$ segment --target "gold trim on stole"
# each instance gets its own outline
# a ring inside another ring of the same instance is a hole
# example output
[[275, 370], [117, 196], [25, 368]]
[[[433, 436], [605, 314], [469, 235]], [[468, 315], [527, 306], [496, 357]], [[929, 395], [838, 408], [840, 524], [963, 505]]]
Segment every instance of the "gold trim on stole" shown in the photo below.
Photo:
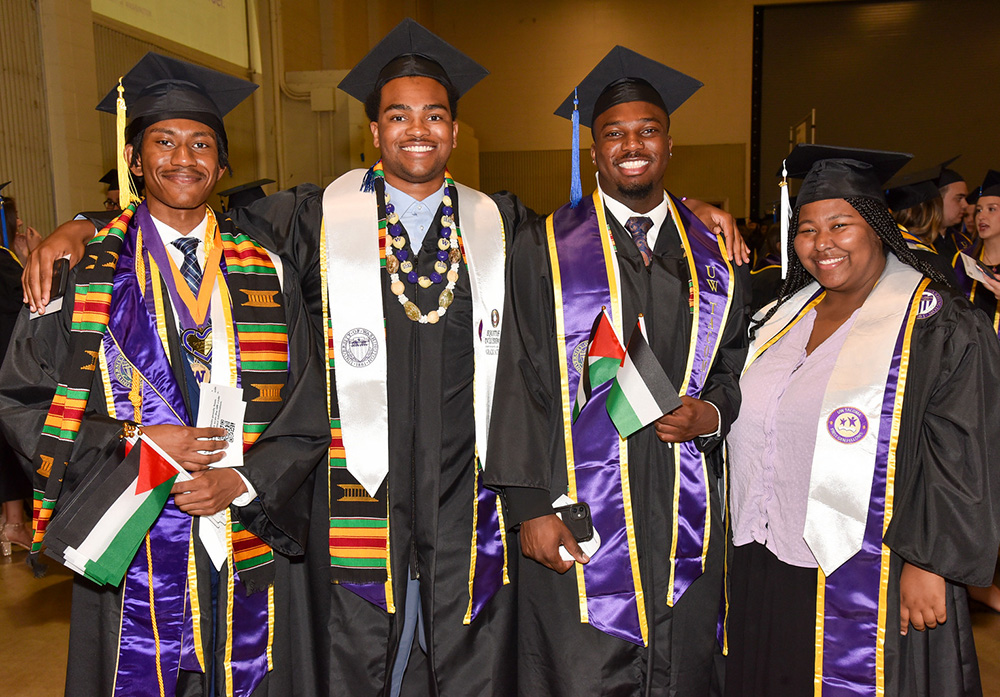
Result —
[[473, 591], [476, 562], [478, 554], [477, 544], [478, 540], [478, 483], [479, 479], [478, 456], [478, 451], [476, 453], [473, 465], [474, 469], [473, 496], [472, 533], [471, 539], [470, 562], [468, 579], [469, 599], [467, 610], [463, 618], [463, 624], [468, 626], [471, 622], [471, 617], [473, 605]]
[[226, 636], [224, 656], [224, 668], [225, 690], [226, 697], [234, 697], [232, 669], [233, 628], [235, 581], [236, 569], [234, 559], [232, 536], [232, 520], [230, 508], [226, 507], [225, 512], [225, 523], [228, 572], [226, 582], [227, 593], [226, 598]]
[[823, 685], [824, 634], [825, 628], [825, 597], [826, 577], [821, 569], [817, 566], [817, 591], [815, 615], [814, 652], [814, 697], [822, 697]]
[[[692, 307], [691, 332], [689, 340], [689, 348], [684, 378], [678, 392], [682, 395], [687, 394], [697, 353], [700, 315], [700, 291], [699, 278], [686, 228], [672, 198], [668, 195], [666, 199], [684, 249], [694, 300]], [[670, 557], [671, 561], [667, 600], [668, 607], [673, 607], [674, 601], [676, 547], [679, 531], [678, 511], [681, 485], [680, 447], [673, 447], [674, 463], [674, 478], [672, 531]], [[735, 284], [733, 267], [728, 259], [722, 238], [717, 238], [722, 260], [729, 272], [726, 307], [710, 353], [705, 362], [711, 366], [714, 362], [728, 321]], [[711, 534], [711, 487], [705, 455], [699, 452], [703, 479], [706, 483], [705, 492], [705, 514], [703, 544], [701, 556], [701, 567], [704, 572]]]

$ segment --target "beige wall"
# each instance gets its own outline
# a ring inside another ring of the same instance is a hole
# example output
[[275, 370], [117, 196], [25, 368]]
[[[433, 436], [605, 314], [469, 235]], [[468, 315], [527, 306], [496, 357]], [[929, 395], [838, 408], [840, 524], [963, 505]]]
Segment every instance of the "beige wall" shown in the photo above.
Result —
[[[749, 172], [754, 0], [668, 0], [652, 3], [629, 0], [489, 0], [471, 3], [464, 0], [433, 0], [433, 30], [486, 66], [492, 74], [462, 99], [461, 117], [475, 127], [486, 162], [496, 161], [485, 153], [564, 150], [568, 163], [570, 140], [570, 124], [551, 113], [590, 69], [617, 43], [688, 73], [706, 85], [676, 112], [671, 123], [675, 146], [742, 144], [746, 154], [741, 158], [726, 157], [729, 167], [742, 166], [744, 171], [723, 173], [729, 188], [737, 177], [744, 192], [729, 193], [730, 210], [739, 216], [746, 214]], [[677, 194], [693, 194], [692, 187], [709, 195], [713, 187], [705, 183], [715, 165], [707, 163], [704, 172], [690, 166]], [[581, 132], [581, 146], [590, 145], [589, 128]], [[484, 171], [483, 182], [496, 180]]]
[[551, 114], [573, 87], [614, 45], [619, 43], [689, 74], [705, 83], [704, 87], [674, 114], [672, 128], [675, 143], [686, 145], [750, 142], [750, 123], [754, 0], [666, 0], [654, 3], [620, 0], [613, 2], [594, 0], [487, 0], [473, 3], [465, 0], [434, 0], [434, 28], [440, 35], [487, 67], [492, 74], [462, 100], [462, 117], [476, 128], [483, 151], [540, 150], [569, 146], [569, 123]]

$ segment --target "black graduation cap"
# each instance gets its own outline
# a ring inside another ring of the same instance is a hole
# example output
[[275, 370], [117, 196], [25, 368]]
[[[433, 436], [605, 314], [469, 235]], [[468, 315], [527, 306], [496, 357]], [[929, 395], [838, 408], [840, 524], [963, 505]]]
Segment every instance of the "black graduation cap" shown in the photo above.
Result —
[[811, 144], [799, 144], [786, 158], [784, 164], [790, 178], [804, 178], [803, 182], [797, 194], [796, 208], [815, 201], [853, 197], [866, 197], [885, 202], [882, 185], [904, 166], [912, 158], [912, 154], [895, 152], [849, 148]]
[[113, 168], [99, 179], [99, 182], [108, 185], [108, 192], [119, 190], [118, 173], [117, 168]]
[[[618, 104], [634, 101], [645, 101], [655, 104], [671, 114], [704, 84], [700, 81], [620, 45], [614, 47], [577, 86], [575, 93], [578, 99], [580, 123], [592, 125], [595, 116]], [[554, 114], [571, 120], [574, 109], [574, 93], [570, 93]]]
[[960, 155], [953, 158], [945, 164], [942, 170], [937, 182], [939, 189], [942, 189], [951, 184], [958, 182], [964, 182], [965, 178], [955, 170], [948, 168], [948, 165], [962, 156]]
[[228, 197], [228, 203], [223, 210], [230, 210], [236, 208], [244, 207], [265, 196], [265, 194], [262, 187], [267, 184], [274, 183], [275, 180], [265, 178], [233, 187], [224, 191], [218, 192], [219, 196], [224, 198]]
[[406, 76], [428, 77], [455, 88], [460, 97], [489, 73], [485, 68], [410, 18], [406, 18], [391, 31], [345, 76], [337, 87], [362, 102], [374, 91], [393, 79]]
[[990, 169], [987, 173], [981, 186], [967, 194], [966, 199], [966, 203], [975, 203], [980, 198], [984, 196], [1000, 196], [1000, 171]]
[[[191, 119], [209, 125], [224, 141], [226, 137], [222, 118], [258, 88], [254, 83], [214, 70], [152, 52], [149, 52], [132, 67], [122, 80], [129, 124], [126, 130], [126, 139], [130, 139], [136, 133], [158, 121], [175, 118]], [[118, 93], [116, 84], [97, 106], [98, 110], [115, 114]]]
[[956, 160], [957, 156], [931, 168], [898, 176], [886, 185], [886, 200], [890, 209], [897, 212], [911, 208], [941, 196], [939, 181], [941, 174], [947, 166]]

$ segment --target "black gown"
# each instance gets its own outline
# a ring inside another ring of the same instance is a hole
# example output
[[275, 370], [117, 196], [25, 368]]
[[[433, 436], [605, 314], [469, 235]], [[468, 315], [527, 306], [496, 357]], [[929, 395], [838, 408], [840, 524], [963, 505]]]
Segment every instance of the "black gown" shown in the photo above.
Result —
[[[388, 694], [390, 673], [397, 653], [405, 609], [406, 569], [419, 573], [427, 654], [425, 671], [417, 669], [424, 657], [415, 647], [403, 684], [403, 694], [460, 695], [513, 695], [515, 681], [514, 640], [514, 589], [505, 585], [470, 626], [462, 625], [468, 602], [474, 480], [473, 355], [472, 308], [469, 274], [461, 269], [453, 303], [438, 325], [421, 325], [408, 319], [389, 288], [389, 275], [383, 272], [382, 295], [387, 337], [390, 534], [395, 611], [392, 615], [330, 581], [329, 510], [325, 476], [318, 476], [312, 511], [313, 527], [304, 567], [296, 568], [304, 597], [299, 605], [302, 639], [312, 649], [301, 654], [297, 669], [296, 695], [340, 695], [360, 697]], [[246, 231], [299, 269], [304, 297], [317, 331], [322, 326], [322, 287], [319, 262], [323, 190], [308, 184], [267, 197], [231, 214]], [[532, 215], [511, 195], [495, 197], [504, 220], [508, 248], [520, 221]], [[441, 214], [439, 210], [418, 254], [417, 273], [428, 275], [434, 262]], [[424, 289], [407, 284], [407, 296], [425, 312], [435, 308], [442, 285]], [[455, 204], [461, 226], [461, 200]], [[512, 553], [508, 561], [512, 568], [518, 561]]]
[[[274, 667], [253, 693], [254, 697], [282, 697], [293, 650], [288, 634], [288, 555], [301, 555], [308, 531], [307, 512], [315, 468], [326, 449], [329, 436], [328, 424], [314, 407], [323, 399], [321, 360], [317, 355], [303, 311], [298, 280], [293, 270], [285, 269], [283, 288], [288, 329], [289, 376], [283, 392], [285, 405], [245, 456], [241, 473], [254, 485], [260, 499], [244, 507], [232, 507], [233, 515], [275, 549], [275, 598]], [[15, 450], [26, 474], [31, 475], [31, 461], [63, 366], [70, 351], [70, 327], [75, 297], [69, 292], [60, 311], [29, 321], [27, 309], [22, 310], [11, 341], [11, 360], [4, 362], [0, 377], [0, 427]], [[74, 575], [66, 695], [72, 697], [111, 696], [115, 678], [123, 587], [109, 588]], [[97, 465], [119, 439], [123, 423], [108, 416], [102, 378], [97, 373], [60, 497], [69, 497], [90, 467]], [[209, 675], [179, 670], [177, 697], [209, 696]], [[195, 540], [195, 556], [203, 597], [207, 597], [210, 561], [200, 539]], [[175, 332], [167, 332], [171, 366], [182, 366], [182, 350]], [[201, 603], [204, 645], [211, 646], [211, 602]], [[173, 369], [188, 409], [192, 406], [183, 375], [178, 368]], [[216, 686], [222, 686], [222, 648], [216, 643]], [[215, 623], [226, 623], [226, 604], [220, 601]], [[165, 307], [165, 326], [176, 326], [169, 303]], [[68, 288], [75, 288], [76, 268], [70, 272]], [[217, 637], [224, 642], [223, 631]]]
[[[749, 284], [746, 266], [736, 268], [731, 315], [701, 397], [720, 408], [722, 436], [696, 441], [708, 459], [710, 484], [717, 495], [711, 497], [711, 535], [705, 570], [673, 608], [667, 608], [674, 471], [672, 446], [657, 439], [650, 425], [629, 438], [629, 469], [640, 570], [647, 603], [650, 638], [648, 650], [581, 624], [575, 573], [559, 574], [533, 561], [521, 559], [518, 586], [518, 694], [526, 696], [591, 695], [708, 695], [719, 648], [715, 635], [721, 598], [725, 541], [719, 480], [723, 472], [723, 439], [738, 412], [740, 400], [737, 379], [745, 358]], [[508, 528], [551, 511], [550, 502], [566, 491], [567, 483], [552, 282], [543, 220], [520, 230], [508, 263], [508, 288], [494, 411], [504, 417], [495, 421], [490, 440], [490, 464], [484, 477], [488, 485], [503, 491], [508, 510]], [[661, 228], [648, 269], [629, 234], [609, 215], [620, 267], [623, 327], [634, 327], [638, 313], [644, 313], [650, 344], [673, 384], [681, 384], [686, 365], [691, 325], [687, 265], [677, 229], [669, 216]]]
[[[22, 304], [22, 291], [20, 281], [22, 266], [7, 248], [0, 248], [0, 361], [4, 359]], [[0, 502], [28, 499], [31, 495], [31, 483], [22, 470], [15, 454], [4, 438], [0, 434]]]
[[[885, 621], [885, 694], [889, 697], [916, 695], [974, 697], [982, 694], [965, 584], [985, 587], [992, 583], [1000, 532], [1000, 456], [988, 435], [1000, 432], [1000, 412], [995, 408], [1000, 377], [1000, 344], [985, 317], [947, 287], [931, 284], [943, 299], [942, 309], [914, 325], [897, 451], [892, 519], [883, 539], [891, 551]], [[816, 570], [793, 567], [774, 559], [783, 569], [772, 569], [772, 582], [808, 587], [774, 595], [750, 570], [742, 576], [738, 562], [731, 575], [730, 640], [726, 694], [740, 697], [797, 694], [772, 684], [766, 689], [765, 662], [782, 653], [780, 644], [804, 644], [805, 655], [788, 672], [796, 683], [812, 689]], [[899, 635], [899, 581], [904, 561], [946, 578], [946, 622], [932, 630], [916, 631], [911, 627], [906, 637]], [[753, 579], [749, 593], [744, 584]]]

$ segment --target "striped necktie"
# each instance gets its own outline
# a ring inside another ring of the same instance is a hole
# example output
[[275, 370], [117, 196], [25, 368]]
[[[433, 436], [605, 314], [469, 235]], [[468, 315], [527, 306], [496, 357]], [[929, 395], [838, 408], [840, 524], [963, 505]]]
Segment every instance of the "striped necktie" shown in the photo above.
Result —
[[202, 277], [202, 271], [198, 262], [196, 251], [200, 241], [196, 236], [190, 237], [183, 237], [173, 240], [172, 244], [180, 250], [184, 254], [184, 259], [180, 269], [181, 274], [186, 281], [193, 294], [197, 297], [200, 288]]
[[648, 266], [651, 258], [651, 252], [647, 243], [647, 233], [652, 226], [652, 219], [645, 216], [635, 216], [629, 218], [624, 226], [631, 236], [642, 256], [645, 265]]

